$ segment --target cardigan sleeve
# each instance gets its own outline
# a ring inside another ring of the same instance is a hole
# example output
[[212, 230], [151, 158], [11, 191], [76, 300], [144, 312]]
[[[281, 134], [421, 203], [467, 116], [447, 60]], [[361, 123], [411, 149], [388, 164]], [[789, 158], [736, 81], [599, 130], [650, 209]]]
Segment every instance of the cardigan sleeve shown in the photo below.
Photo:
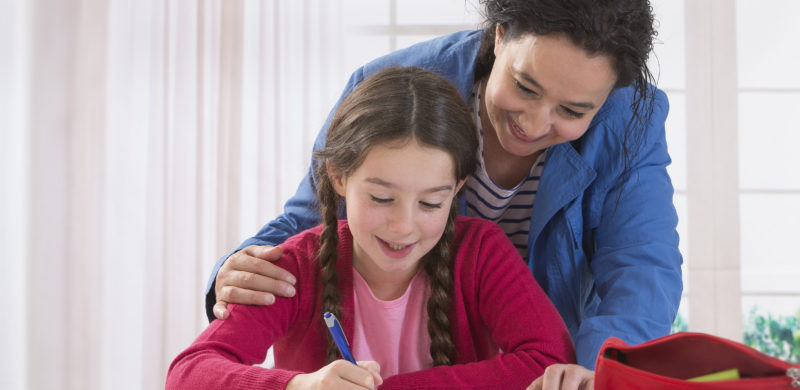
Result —
[[[168, 372], [166, 384], [166, 389], [192, 389], [215, 388], [240, 389], [284, 389], [287, 383], [300, 372], [291, 370], [269, 369], [254, 365], [263, 363], [269, 348], [276, 341], [288, 333], [291, 324], [295, 321], [303, 301], [303, 290], [299, 285], [302, 281], [303, 273], [297, 263], [296, 255], [290, 251], [285, 251], [280, 261], [281, 266], [298, 276], [298, 294], [291, 298], [280, 299], [270, 306], [229, 305], [230, 315], [228, 319], [213, 321], [191, 346], [179, 354], [171, 364]], [[313, 293], [314, 289], [307, 289]]]
[[499, 227], [487, 221], [475, 221], [482, 229], [463, 238], [456, 267], [456, 294], [464, 297], [463, 305], [470, 313], [458, 313], [458, 301], [453, 315], [468, 318], [468, 329], [454, 329], [454, 340], [459, 361], [463, 361], [473, 348], [471, 343], [485, 345], [488, 340], [502, 351], [487, 360], [435, 367], [427, 370], [397, 375], [386, 379], [381, 389], [419, 388], [456, 389], [485, 388], [523, 388], [543, 373], [550, 364], [575, 362], [574, 350], [568, 330], [555, 308], [533, 278], [531, 273], [512, 244]]

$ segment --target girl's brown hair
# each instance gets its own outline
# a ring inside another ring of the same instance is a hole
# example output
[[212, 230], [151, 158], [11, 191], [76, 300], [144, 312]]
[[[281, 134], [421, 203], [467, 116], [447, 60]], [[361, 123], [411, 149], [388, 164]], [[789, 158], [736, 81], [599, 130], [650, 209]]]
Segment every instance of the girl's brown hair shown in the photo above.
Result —
[[[330, 164], [337, 173], [347, 177], [358, 168], [371, 148], [382, 144], [416, 141], [425, 146], [441, 149], [451, 156], [454, 164], [454, 175], [459, 182], [476, 169], [478, 141], [471, 114], [455, 87], [438, 75], [417, 67], [398, 67], [383, 70], [368, 78], [343, 100], [332, 119], [327, 135], [325, 147], [315, 153], [315, 177], [323, 221], [321, 244], [317, 257], [321, 267], [322, 291], [322, 313], [330, 312], [342, 319], [336, 269], [338, 238], [338, 212], [343, 207], [341, 199], [334, 190], [326, 165]], [[430, 353], [435, 365], [450, 365], [454, 363], [455, 350], [450, 331], [450, 297], [453, 284], [451, 246], [455, 231], [456, 201], [453, 199], [443, 235], [433, 249], [420, 260], [430, 282], [431, 294], [427, 304], [428, 330], [431, 340]], [[329, 362], [335, 360], [339, 354], [330, 336], [326, 355]]]

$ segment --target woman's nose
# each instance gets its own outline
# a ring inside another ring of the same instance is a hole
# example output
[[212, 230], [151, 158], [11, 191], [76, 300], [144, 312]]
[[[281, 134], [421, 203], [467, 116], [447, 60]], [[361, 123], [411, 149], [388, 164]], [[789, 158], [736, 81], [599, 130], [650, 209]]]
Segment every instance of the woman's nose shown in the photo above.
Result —
[[520, 124], [528, 137], [533, 138], [538, 138], [550, 132], [553, 126], [552, 113], [550, 108], [542, 104], [537, 105], [528, 109], [529, 110], [524, 111], [520, 118]]

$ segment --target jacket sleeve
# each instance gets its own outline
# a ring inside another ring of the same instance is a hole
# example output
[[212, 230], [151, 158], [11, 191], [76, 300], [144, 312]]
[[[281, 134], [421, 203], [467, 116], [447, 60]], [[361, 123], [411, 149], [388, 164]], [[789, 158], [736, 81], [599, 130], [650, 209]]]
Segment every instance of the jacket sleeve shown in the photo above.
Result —
[[[292, 298], [282, 299], [269, 306], [229, 305], [230, 317], [223, 321], [213, 321], [191, 345], [174, 359], [169, 368], [166, 381], [166, 389], [206, 389], [215, 388], [238, 389], [284, 389], [287, 383], [300, 372], [280, 369], [269, 369], [255, 365], [263, 363], [269, 348], [277, 340], [286, 335], [297, 314], [300, 299], [299, 294]], [[282, 259], [282, 266], [294, 273], [298, 272], [298, 268], [290, 265]]]
[[678, 249], [677, 216], [673, 203], [673, 187], [665, 167], [671, 162], [667, 149], [664, 126], [668, 109], [667, 99], [663, 92], [656, 90], [654, 108], [639, 150], [628, 178], [623, 182], [624, 176], [611, 185], [603, 204], [600, 224], [593, 232], [593, 253], [590, 264], [595, 280], [596, 291], [600, 301], [596, 314], [582, 321], [575, 338], [578, 363], [593, 370], [601, 345], [608, 337], [616, 336], [633, 345], [668, 334], [678, 308], [682, 291], [681, 265], [683, 260]]
[[[462, 281], [456, 281], [455, 308], [461, 307], [458, 296], [464, 296], [463, 306], [468, 309], [465, 314], [468, 324], [454, 325], [454, 342], [460, 354], [456, 360], [464, 363], [448, 366], [440, 366], [416, 372], [397, 375], [386, 379], [381, 389], [429, 388], [446, 389], [524, 388], [543, 373], [546, 367], [555, 363], [575, 363], [573, 344], [568, 331], [556, 309], [536, 282], [515, 248], [499, 227], [486, 221], [483, 226], [490, 225], [480, 236], [471, 236], [460, 243], [468, 248], [459, 250], [462, 254], [466, 252], [472, 259], [462, 264], [469, 266], [455, 272], [456, 278]], [[494, 348], [502, 351], [485, 361], [470, 355], [473, 348], [480, 348], [488, 342]], [[451, 313], [451, 323], [462, 321]], [[480, 335], [488, 331], [491, 341]]]
[[[205, 309], [209, 321], [214, 321], [213, 307], [216, 302], [215, 289], [215, 280], [221, 266], [231, 255], [250, 245], [278, 245], [282, 243], [288, 238], [298, 233], [318, 225], [321, 221], [320, 211], [317, 202], [313, 159], [311, 166], [299, 185], [295, 194], [284, 205], [284, 212], [276, 218], [265, 225], [252, 237], [241, 243], [238, 248], [219, 259], [212, 270], [206, 289]], [[329, 126], [334, 114], [342, 100], [356, 87], [363, 81], [363, 67], [352, 74], [339, 100], [333, 108], [318, 134], [314, 144], [312, 153], [324, 147]]]

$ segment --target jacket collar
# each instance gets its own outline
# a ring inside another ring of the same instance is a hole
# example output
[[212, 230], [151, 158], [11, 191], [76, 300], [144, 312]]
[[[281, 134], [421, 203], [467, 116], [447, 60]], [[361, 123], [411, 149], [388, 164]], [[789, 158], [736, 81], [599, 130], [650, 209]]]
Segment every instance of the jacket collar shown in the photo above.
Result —
[[[529, 250], [553, 215], [559, 210], [575, 199], [590, 185], [597, 175], [596, 171], [582, 159], [571, 143], [563, 143], [550, 147], [542, 176], [538, 188], [532, 213], [529, 235]], [[461, 215], [467, 215], [466, 198], [461, 192], [458, 209]]]
[[585, 191], [597, 175], [596, 171], [586, 163], [570, 143], [563, 143], [549, 147], [548, 156], [537, 192], [532, 211], [529, 239], [529, 251], [547, 223], [555, 214], [559, 210], [563, 208]]

